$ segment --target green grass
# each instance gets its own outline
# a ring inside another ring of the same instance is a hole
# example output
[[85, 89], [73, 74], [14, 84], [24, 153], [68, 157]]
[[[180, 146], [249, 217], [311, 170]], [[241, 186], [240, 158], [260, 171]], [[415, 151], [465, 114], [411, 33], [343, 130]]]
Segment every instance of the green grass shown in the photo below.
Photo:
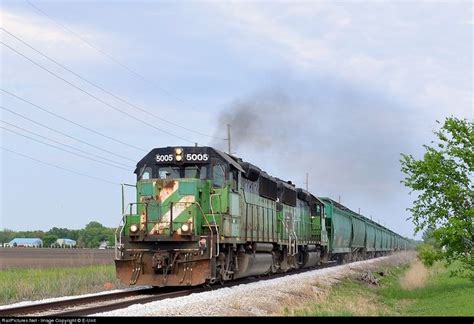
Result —
[[64, 268], [24, 269], [19, 268], [15, 269], [9, 269], [0, 271], [0, 304], [8, 304], [25, 300], [34, 300], [53, 297], [91, 293], [121, 287], [115, 275], [115, 269], [113, 265], [96, 265], [91, 266]]
[[435, 264], [429, 271], [429, 276], [423, 286], [409, 290], [402, 288], [399, 280], [407, 274], [408, 266], [384, 269], [385, 274], [383, 277], [376, 275], [379, 280], [379, 286], [371, 286], [355, 279], [346, 279], [327, 290], [325, 296], [309, 303], [298, 309], [285, 309], [283, 313], [287, 315], [310, 316], [474, 316], [474, 283], [468, 279], [449, 276], [449, 270], [441, 264]]
[[399, 284], [393, 282], [387, 287], [380, 289], [380, 294], [386, 301], [392, 305], [397, 302], [402, 301], [408, 304], [401, 309], [401, 315], [428, 316], [474, 316], [474, 283], [468, 279], [464, 278], [450, 276], [449, 272], [442, 264], [438, 263], [433, 266], [430, 270], [431, 275], [424, 287], [416, 289], [410, 291], [401, 289]]

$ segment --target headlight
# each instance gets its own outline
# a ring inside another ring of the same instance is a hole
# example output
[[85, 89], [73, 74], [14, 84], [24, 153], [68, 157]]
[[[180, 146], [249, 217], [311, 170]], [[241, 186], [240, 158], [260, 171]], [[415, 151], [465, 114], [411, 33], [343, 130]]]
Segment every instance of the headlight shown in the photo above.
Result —
[[186, 224], [182, 224], [181, 228], [182, 232], [188, 232], [190, 228], [188, 224], [184, 223]]
[[138, 226], [134, 224], [130, 226], [130, 230], [132, 233], [136, 233], [138, 230]]
[[181, 162], [183, 159], [182, 152], [183, 154], [183, 149], [181, 148], [175, 148], [175, 159], [177, 162]]

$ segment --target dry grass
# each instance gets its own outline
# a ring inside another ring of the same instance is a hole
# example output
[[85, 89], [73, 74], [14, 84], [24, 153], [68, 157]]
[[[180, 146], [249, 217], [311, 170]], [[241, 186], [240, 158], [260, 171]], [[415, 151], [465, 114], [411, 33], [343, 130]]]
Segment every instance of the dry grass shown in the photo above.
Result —
[[409, 269], [405, 275], [400, 279], [400, 283], [401, 287], [405, 290], [412, 290], [424, 287], [426, 283], [429, 276], [429, 272], [427, 268], [417, 259], [411, 264]]
[[[333, 315], [370, 316], [377, 316], [387, 314], [387, 308], [382, 306], [375, 296], [369, 291], [357, 291], [357, 295], [351, 295], [349, 292], [353, 290], [351, 283], [344, 282], [336, 289], [327, 286], [320, 290], [321, 293], [310, 298], [295, 304], [286, 306], [285, 313], [288, 315], [298, 315], [321, 316]], [[308, 304], [308, 300], [312, 301]]]
[[455, 277], [450, 276], [450, 271], [441, 264], [436, 264], [428, 270], [417, 258], [405, 258], [406, 264], [402, 266], [404, 258], [399, 257], [400, 262], [394, 267], [384, 262], [388, 260], [394, 261], [398, 258], [388, 258], [377, 264], [380, 268], [367, 267], [365, 271], [372, 271], [379, 281], [379, 285], [369, 285], [356, 279], [358, 265], [351, 267], [353, 280], [344, 280], [339, 284], [330, 288], [329, 295], [321, 300], [312, 300], [302, 307], [285, 309], [284, 314], [289, 315], [322, 316], [404, 316], [408, 315], [423, 316], [473, 316], [474, 302], [473, 295], [474, 283], [465, 278]]
[[[345, 284], [346, 278], [351, 277], [355, 278], [359, 276], [362, 271], [372, 270], [408, 264], [416, 257], [411, 253], [399, 253], [393, 255], [388, 258], [378, 260], [372, 264], [352, 265], [343, 271], [332, 272], [324, 276], [317, 276], [302, 282], [296, 282], [292, 285], [285, 285], [273, 287], [270, 296], [267, 289], [261, 291], [257, 290], [251, 294], [243, 295], [239, 296], [230, 302], [226, 315], [231, 316], [267, 316], [282, 315], [282, 309], [284, 314], [296, 313], [292, 310], [298, 310], [304, 313], [308, 301], [321, 307], [325, 313], [331, 314], [378, 315], [385, 313], [385, 309], [380, 307], [380, 303], [375, 302], [373, 295], [369, 292], [360, 294], [349, 300], [343, 295], [338, 293], [334, 294], [333, 286], [340, 283]], [[307, 314], [311, 315], [310, 311]]]
[[351, 315], [362, 316], [375, 316], [384, 314], [386, 311], [386, 309], [382, 307], [377, 299], [373, 297], [373, 295], [366, 293], [362, 293], [354, 298], [350, 299], [345, 298], [345, 296], [338, 297], [330, 302], [325, 303], [324, 308], [327, 313], [340, 314], [350, 313]]
[[[323, 278], [315, 279], [308, 283], [314, 288], [312, 294], [301, 300], [294, 298], [286, 305], [281, 305], [280, 314], [282, 309], [284, 315], [289, 315], [330, 316], [334, 315], [353, 316], [377, 316], [389, 314], [389, 309], [379, 301], [372, 291], [373, 287], [367, 286], [365, 290], [360, 290], [360, 286], [356, 283], [360, 276], [365, 271], [371, 271], [384, 272], [384, 275], [390, 275], [391, 269], [400, 267], [412, 263], [416, 258], [416, 253], [408, 252], [403, 252], [394, 254], [387, 258], [382, 259], [370, 264], [364, 264], [350, 265], [350, 270], [332, 274]], [[353, 281], [343, 280], [351, 277]], [[332, 287], [337, 284], [337, 290]]]

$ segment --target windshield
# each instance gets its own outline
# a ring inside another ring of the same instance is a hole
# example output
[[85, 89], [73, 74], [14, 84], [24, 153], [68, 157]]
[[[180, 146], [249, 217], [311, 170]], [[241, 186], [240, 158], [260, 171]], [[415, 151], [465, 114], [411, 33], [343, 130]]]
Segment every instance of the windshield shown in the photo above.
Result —
[[138, 180], [145, 180], [154, 178], [163, 179], [193, 178], [202, 180], [207, 179], [208, 175], [208, 165], [202, 165], [179, 166], [172, 166], [148, 167], [143, 167], [140, 171], [138, 178]]
[[169, 166], [165, 167], [160, 167], [158, 173], [158, 178], [162, 179], [166, 179], [173, 178], [171, 179], [180, 178], [180, 167], [174, 167]]

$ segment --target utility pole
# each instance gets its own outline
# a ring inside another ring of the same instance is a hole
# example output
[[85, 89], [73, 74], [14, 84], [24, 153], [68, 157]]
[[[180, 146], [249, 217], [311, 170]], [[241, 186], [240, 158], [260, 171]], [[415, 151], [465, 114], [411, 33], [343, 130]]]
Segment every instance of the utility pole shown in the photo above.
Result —
[[341, 202], [341, 196], [339, 194], [338, 199], [339, 205]]
[[360, 215], [360, 207], [358, 210], [358, 214]]
[[306, 180], [305, 184], [306, 188], [306, 191], [309, 191], [309, 183], [308, 178], [309, 174], [307, 172], [306, 174]]
[[228, 143], [228, 154], [231, 154], [231, 139], [230, 124], [227, 124], [227, 128], [228, 138], [227, 137]]

